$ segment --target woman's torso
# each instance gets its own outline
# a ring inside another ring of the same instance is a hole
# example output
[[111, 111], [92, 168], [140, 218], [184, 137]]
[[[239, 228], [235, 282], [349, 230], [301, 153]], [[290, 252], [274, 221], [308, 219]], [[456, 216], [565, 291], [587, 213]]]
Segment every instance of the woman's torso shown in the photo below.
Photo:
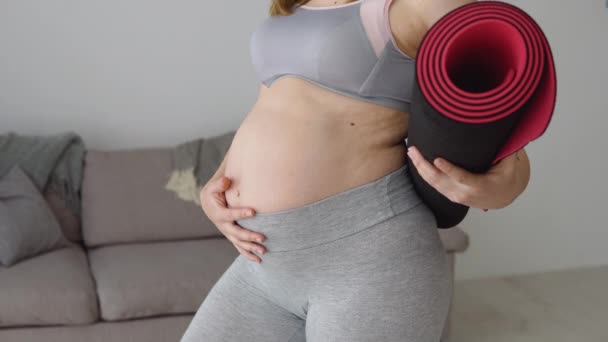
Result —
[[[225, 193], [228, 207], [252, 207], [259, 213], [280, 211], [312, 203], [332, 195], [377, 179], [402, 166], [406, 161], [406, 151], [405, 140], [408, 128], [408, 114], [403, 111], [332, 92], [300, 78], [294, 77], [283, 77], [275, 81], [270, 88], [261, 84], [258, 99], [237, 131], [226, 159], [225, 176], [232, 178], [232, 186]], [[408, 51], [402, 46], [403, 51], [415, 57], [415, 51]]]

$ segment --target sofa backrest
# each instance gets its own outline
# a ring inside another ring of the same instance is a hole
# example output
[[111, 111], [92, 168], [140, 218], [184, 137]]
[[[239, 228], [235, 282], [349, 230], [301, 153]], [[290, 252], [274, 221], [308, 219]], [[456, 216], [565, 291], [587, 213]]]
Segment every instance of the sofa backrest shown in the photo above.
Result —
[[49, 188], [48, 186], [43, 193], [43, 195], [49, 207], [55, 215], [61, 227], [65, 237], [71, 241], [78, 243], [82, 241], [81, 224], [80, 220], [67, 206], [61, 196]]
[[85, 245], [91, 247], [109, 244], [202, 238], [222, 235], [197, 204], [180, 199], [172, 192], [164, 188], [172, 172], [173, 164], [171, 148], [147, 148], [143, 149], [108, 151], [88, 150], [85, 159], [82, 189], [82, 232]]

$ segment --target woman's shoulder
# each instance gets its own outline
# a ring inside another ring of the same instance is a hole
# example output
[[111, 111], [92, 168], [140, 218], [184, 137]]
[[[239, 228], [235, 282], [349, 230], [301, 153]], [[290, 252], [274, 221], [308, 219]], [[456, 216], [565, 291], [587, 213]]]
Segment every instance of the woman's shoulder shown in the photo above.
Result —
[[452, 10], [468, 3], [476, 2], [476, 0], [385, 0], [390, 2], [388, 8], [388, 17], [391, 33], [398, 48], [409, 56], [416, 57], [419, 46], [425, 34], [432, 25], [443, 16]]

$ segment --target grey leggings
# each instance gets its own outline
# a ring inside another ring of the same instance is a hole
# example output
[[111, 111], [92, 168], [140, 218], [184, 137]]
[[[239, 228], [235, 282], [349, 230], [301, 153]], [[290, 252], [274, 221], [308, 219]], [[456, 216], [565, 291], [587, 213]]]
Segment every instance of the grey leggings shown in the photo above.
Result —
[[447, 316], [452, 294], [452, 285], [447, 258], [439, 237], [434, 216], [415, 193], [409, 178], [407, 164], [376, 180], [300, 207], [267, 213], [260, 213], [253, 217], [236, 221], [241, 227], [265, 233], [267, 253], [260, 255], [262, 264], [251, 261], [239, 254], [208, 293], [181, 340], [185, 342], [239, 342], [252, 341], [275, 342], [368, 342], [372, 341], [395, 342], [439, 342]]

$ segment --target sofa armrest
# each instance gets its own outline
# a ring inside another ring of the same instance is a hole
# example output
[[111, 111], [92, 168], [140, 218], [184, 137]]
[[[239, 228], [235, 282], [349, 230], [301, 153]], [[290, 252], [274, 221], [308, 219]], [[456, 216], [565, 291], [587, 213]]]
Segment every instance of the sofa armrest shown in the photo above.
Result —
[[469, 239], [469, 235], [460, 228], [461, 227], [456, 226], [448, 229], [438, 229], [440, 237], [445, 249], [449, 253], [461, 253], [465, 251], [468, 247], [470, 242]]
[[[447, 254], [451, 279], [454, 283], [455, 275], [455, 261], [456, 253], [463, 253], [470, 245], [469, 235], [457, 226], [447, 229], [439, 229], [439, 234], [445, 250]], [[453, 305], [453, 296], [452, 298], [447, 317], [440, 342], [449, 342], [451, 337], [451, 332]]]

